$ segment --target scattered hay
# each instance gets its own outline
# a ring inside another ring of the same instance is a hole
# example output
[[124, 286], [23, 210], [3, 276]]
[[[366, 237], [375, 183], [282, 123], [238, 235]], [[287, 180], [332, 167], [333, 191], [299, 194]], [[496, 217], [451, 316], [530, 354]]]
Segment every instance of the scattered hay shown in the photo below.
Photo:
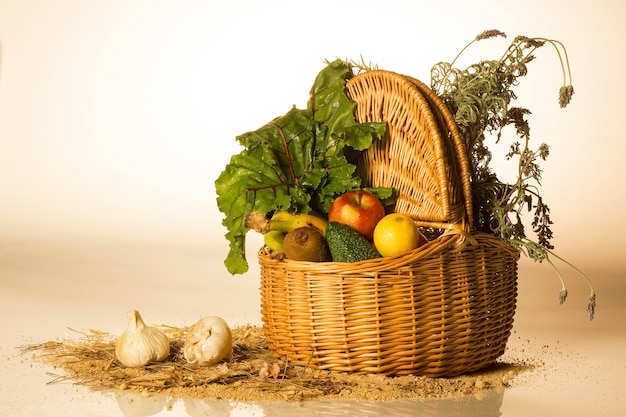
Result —
[[389, 377], [382, 375], [358, 375], [318, 370], [277, 360], [267, 348], [261, 327], [249, 325], [233, 328], [234, 356], [232, 360], [209, 366], [190, 364], [184, 359], [181, 351], [187, 329], [167, 326], [160, 326], [171, 339], [170, 357], [165, 361], [138, 368], [126, 368], [115, 357], [115, 338], [101, 331], [77, 332], [81, 337], [75, 340], [53, 341], [21, 347], [23, 353], [32, 353], [34, 358], [63, 371], [49, 373], [53, 379], [49, 383], [69, 382], [89, 387], [95, 390], [119, 390], [161, 394], [182, 398], [203, 398], [226, 399], [238, 401], [296, 401], [325, 399], [385, 400], [407, 398], [438, 398], [469, 394], [485, 389], [508, 386], [514, 376], [532, 367], [530, 365], [499, 363], [481, 372], [453, 378], [432, 378], [416, 376]]

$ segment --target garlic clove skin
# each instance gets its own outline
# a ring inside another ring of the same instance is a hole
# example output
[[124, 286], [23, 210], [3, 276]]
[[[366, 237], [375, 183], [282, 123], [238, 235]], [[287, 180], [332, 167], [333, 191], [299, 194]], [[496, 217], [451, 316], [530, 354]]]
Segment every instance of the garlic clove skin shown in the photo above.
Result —
[[233, 352], [232, 333], [226, 321], [219, 317], [213, 316], [209, 316], [203, 318], [189, 328], [183, 347], [183, 354], [186, 360], [192, 364], [207, 365], [213, 365], [225, 359], [230, 360], [233, 356]]
[[170, 343], [166, 334], [161, 330], [155, 327], [147, 326], [137, 310], [129, 310], [127, 313], [128, 324], [126, 329], [117, 341], [115, 349], [115, 354], [118, 360], [124, 365], [128, 367], [140, 367], [153, 362], [159, 362], [168, 358], [170, 351]]

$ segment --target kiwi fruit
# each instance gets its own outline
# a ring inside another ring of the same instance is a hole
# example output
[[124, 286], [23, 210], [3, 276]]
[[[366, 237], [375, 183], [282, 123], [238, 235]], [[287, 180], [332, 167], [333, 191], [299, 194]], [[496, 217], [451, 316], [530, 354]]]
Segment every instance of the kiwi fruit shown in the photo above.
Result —
[[325, 237], [321, 231], [313, 227], [307, 226], [294, 228], [286, 234], [284, 241], [284, 254], [289, 259], [300, 261], [309, 261], [316, 262], [331, 261], [331, 256], [330, 251]]

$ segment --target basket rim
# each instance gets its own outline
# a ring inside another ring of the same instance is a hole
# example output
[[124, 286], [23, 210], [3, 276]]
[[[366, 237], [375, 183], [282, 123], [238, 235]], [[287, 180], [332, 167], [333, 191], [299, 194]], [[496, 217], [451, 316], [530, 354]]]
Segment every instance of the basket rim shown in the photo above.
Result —
[[284, 258], [274, 259], [271, 255], [271, 250], [264, 245], [258, 250], [258, 261], [265, 263], [273, 263], [287, 269], [318, 274], [339, 275], [345, 278], [345, 275], [356, 275], [372, 277], [377, 275], [382, 271], [396, 270], [437, 255], [449, 248], [453, 251], [460, 252], [468, 246], [479, 247], [487, 241], [491, 244], [496, 245], [505, 253], [511, 256], [519, 257], [519, 250], [504, 241], [493, 234], [482, 232], [468, 232], [461, 227], [451, 227], [438, 237], [411, 251], [391, 257], [384, 257], [352, 262], [342, 262], [328, 261], [324, 262], [302, 261]]

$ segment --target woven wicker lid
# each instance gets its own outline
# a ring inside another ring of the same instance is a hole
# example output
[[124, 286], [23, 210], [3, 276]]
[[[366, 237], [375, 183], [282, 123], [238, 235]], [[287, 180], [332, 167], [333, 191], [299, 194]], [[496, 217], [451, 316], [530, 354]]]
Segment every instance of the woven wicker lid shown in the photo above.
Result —
[[399, 191], [395, 211], [411, 215], [421, 226], [443, 228], [451, 224], [462, 224], [466, 229], [473, 221], [470, 177], [466, 151], [453, 118], [446, 106], [428, 87], [416, 79], [392, 72], [381, 70], [371, 70], [351, 78], [346, 85], [348, 96], [357, 103], [356, 117], [359, 122], [382, 121], [387, 122], [387, 133], [383, 139], [374, 143], [362, 156], [357, 168], [365, 186], [378, 187], [394, 187]]

